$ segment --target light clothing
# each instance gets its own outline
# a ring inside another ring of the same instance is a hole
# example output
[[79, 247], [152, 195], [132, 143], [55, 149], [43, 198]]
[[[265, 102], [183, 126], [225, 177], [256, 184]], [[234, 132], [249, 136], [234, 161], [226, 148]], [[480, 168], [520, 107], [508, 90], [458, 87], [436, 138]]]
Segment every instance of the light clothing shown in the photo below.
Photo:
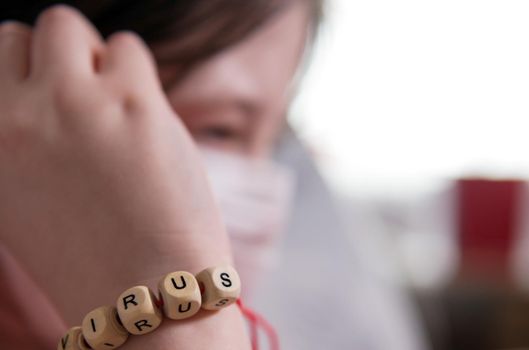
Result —
[[258, 292], [248, 303], [264, 315], [278, 329], [282, 349], [329, 350], [351, 349], [368, 350], [424, 350], [428, 348], [416, 311], [405, 293], [395, 285], [380, 281], [370, 274], [355, 251], [362, 248], [357, 246], [352, 249], [352, 244], [333, 200], [310, 156], [293, 134], [289, 133], [279, 148], [277, 159], [294, 170], [297, 186], [293, 201], [291, 222], [280, 246], [280, 262], [262, 281]]

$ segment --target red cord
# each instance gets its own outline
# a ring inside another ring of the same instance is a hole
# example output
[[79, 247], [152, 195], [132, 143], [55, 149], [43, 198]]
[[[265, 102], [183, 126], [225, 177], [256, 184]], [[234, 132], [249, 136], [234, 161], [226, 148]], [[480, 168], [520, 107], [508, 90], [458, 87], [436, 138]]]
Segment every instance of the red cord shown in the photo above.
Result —
[[[271, 350], [279, 350], [279, 339], [277, 333], [274, 328], [265, 318], [254, 311], [250, 308], [244, 305], [241, 299], [237, 299], [237, 304], [243, 314], [248, 320], [250, 329], [250, 333], [252, 350], [259, 350], [259, 326], [261, 326], [266, 334], [268, 338]], [[160, 308], [163, 307], [163, 299], [160, 292], [159, 298], [155, 298], [155, 305]]]
[[277, 333], [272, 325], [263, 317], [251, 309], [247, 307], [243, 304], [241, 299], [237, 299], [237, 303], [243, 314], [248, 320], [250, 325], [250, 330], [252, 349], [255, 350], [259, 350], [258, 331], [258, 327], [261, 326], [268, 337], [271, 350], [279, 350], [279, 339]]
[[251, 343], [252, 347], [253, 350], [258, 350], [259, 348], [258, 333], [258, 326], [256, 317], [254, 313], [243, 305], [241, 300], [239, 299], [237, 302], [244, 316], [248, 319], [250, 330]]

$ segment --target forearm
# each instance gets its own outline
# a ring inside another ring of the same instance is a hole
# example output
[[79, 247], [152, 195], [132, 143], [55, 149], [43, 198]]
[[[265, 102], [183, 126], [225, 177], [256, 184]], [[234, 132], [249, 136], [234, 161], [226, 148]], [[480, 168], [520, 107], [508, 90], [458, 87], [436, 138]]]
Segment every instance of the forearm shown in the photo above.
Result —
[[[197, 273], [207, 267], [224, 264], [231, 264], [231, 255], [226, 235], [220, 225], [186, 226], [181, 222], [172, 229], [153, 228], [147, 232], [139, 232], [127, 224], [129, 220], [113, 216], [115, 222], [107, 222], [98, 215], [92, 215], [92, 219], [81, 224], [78, 220], [68, 218], [78, 218], [81, 214], [61, 218], [49, 216], [39, 228], [32, 224], [40, 220], [25, 220], [8, 227], [13, 238], [22, 239], [28, 231], [34, 235], [26, 242], [17, 244], [18, 249], [12, 251], [32, 277], [48, 296], [68, 326], [80, 323], [85, 314], [98, 306], [115, 304], [117, 297], [125, 290], [136, 285], [148, 285], [154, 292], [160, 278], [170, 272], [181, 270]], [[50, 236], [63, 237], [60, 250], [52, 248]]]

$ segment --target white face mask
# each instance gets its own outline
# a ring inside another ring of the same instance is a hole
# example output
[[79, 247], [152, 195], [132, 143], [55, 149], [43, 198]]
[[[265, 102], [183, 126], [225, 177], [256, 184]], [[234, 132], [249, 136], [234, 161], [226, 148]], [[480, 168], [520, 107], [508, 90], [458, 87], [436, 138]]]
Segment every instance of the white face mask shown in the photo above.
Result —
[[201, 148], [205, 165], [213, 192], [218, 204], [231, 241], [236, 265], [245, 286], [243, 292], [245, 296], [251, 295], [264, 272], [278, 264], [278, 249], [279, 239], [284, 232], [288, 217], [291, 198], [294, 190], [294, 180], [293, 173], [283, 166], [271, 160], [256, 160], [237, 155], [205, 148]]

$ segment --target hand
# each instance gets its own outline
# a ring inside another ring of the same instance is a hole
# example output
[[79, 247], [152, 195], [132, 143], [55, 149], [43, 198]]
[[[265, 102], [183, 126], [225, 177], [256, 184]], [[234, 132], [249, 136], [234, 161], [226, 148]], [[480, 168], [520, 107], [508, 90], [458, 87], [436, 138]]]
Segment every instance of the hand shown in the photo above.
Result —
[[[33, 30], [18, 23], [5, 23], [0, 28], [0, 239], [51, 299], [68, 325], [79, 324], [86, 313], [99, 305], [111, 303], [126, 288], [143, 282], [152, 286], [162, 274], [179, 269], [195, 272], [210, 265], [229, 262], [231, 257], [226, 236], [192, 140], [165, 98], [157, 78], [150, 54], [140, 39], [131, 33], [117, 33], [104, 42], [92, 26], [77, 12], [62, 5], [43, 12]], [[239, 313], [226, 310], [238, 328], [244, 332]], [[219, 315], [204, 321], [211, 326]], [[193, 327], [200, 327], [200, 320]]]

